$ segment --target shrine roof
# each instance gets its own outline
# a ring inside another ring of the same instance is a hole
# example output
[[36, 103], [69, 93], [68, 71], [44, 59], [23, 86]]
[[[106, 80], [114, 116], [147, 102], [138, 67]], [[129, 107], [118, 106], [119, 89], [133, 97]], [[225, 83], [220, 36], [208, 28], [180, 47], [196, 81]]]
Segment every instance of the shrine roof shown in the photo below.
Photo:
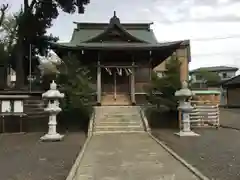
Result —
[[119, 42], [114, 42], [102, 43], [98, 42], [90, 43], [80, 43], [76, 44], [70, 43], [52, 43], [52, 46], [55, 47], [71, 49], [90, 49], [88, 50], [107, 49], [111, 50], [118, 49], [124, 49], [139, 50], [143, 49], [148, 50], [160, 49], [167, 48], [172, 48], [170, 47], [176, 48], [180, 47], [182, 45], [184, 46], [189, 44], [189, 40], [185, 40], [183, 41], [166, 42], [160, 43], [156, 43], [152, 44], [146, 43], [137, 43]]
[[175, 50], [182, 46], [189, 46], [189, 40], [169, 42], [165, 42], [159, 43], [154, 35], [153, 31], [150, 27], [152, 23], [121, 23], [119, 18], [116, 16], [116, 12], [114, 10], [114, 16], [110, 19], [109, 23], [76, 23], [78, 27], [74, 30], [71, 41], [66, 43], [51, 43], [53, 48], [74, 49], [86, 49], [101, 50], [99, 49], [108, 50], [161, 50], [165, 48], [169, 50], [175, 49]]
[[109, 23], [100, 23], [74, 22], [77, 26], [74, 30], [72, 36], [71, 40], [69, 43], [77, 45], [84, 42], [89, 42], [102, 40], [102, 38], [110, 33], [115, 30], [119, 33], [121, 37], [125, 36], [125, 41], [128, 40], [132, 42], [153, 43], [157, 43], [157, 40], [152, 29], [150, 26], [154, 23], [121, 23], [119, 18], [116, 16], [116, 12], [114, 10], [114, 16], [110, 19]]
[[[87, 41], [91, 39], [104, 32], [104, 31], [108, 26], [108, 24], [104, 23], [77, 23], [78, 28], [74, 29], [74, 31], [70, 42], [74, 44], [76, 44]], [[152, 29], [150, 29], [150, 25], [153, 23], [144, 24], [130, 23], [132, 24], [123, 23], [125, 24], [121, 24], [126, 30], [128, 33], [137, 38], [143, 41], [150, 43], [156, 43], [158, 42]]]

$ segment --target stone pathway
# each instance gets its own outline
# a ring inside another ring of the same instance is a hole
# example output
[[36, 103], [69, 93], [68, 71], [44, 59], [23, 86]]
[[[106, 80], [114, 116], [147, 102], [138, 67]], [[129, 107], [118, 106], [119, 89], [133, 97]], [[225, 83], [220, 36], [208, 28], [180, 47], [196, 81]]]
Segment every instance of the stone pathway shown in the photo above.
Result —
[[76, 175], [74, 180], [197, 180], [198, 178], [184, 166], [167, 152], [146, 133], [137, 133], [131, 134], [105, 134], [93, 136], [86, 149], [82, 160], [77, 170]]

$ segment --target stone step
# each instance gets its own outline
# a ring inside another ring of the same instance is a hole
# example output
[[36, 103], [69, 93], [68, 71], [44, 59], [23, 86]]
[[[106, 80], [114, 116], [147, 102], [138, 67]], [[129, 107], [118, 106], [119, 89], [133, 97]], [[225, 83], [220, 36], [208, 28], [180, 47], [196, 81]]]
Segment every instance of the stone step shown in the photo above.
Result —
[[25, 104], [30, 105], [40, 104], [44, 104], [44, 101], [42, 100], [28, 100], [24, 102]]
[[47, 120], [50, 118], [48, 116], [42, 115], [35, 115], [31, 116], [28, 116], [24, 118], [29, 119], [30, 119], [34, 121], [36, 119], [42, 119]]
[[26, 114], [29, 115], [35, 115], [44, 114], [48, 115], [50, 114], [44, 111], [38, 111], [34, 112], [36, 111], [32, 112], [34, 111], [27, 112], [26, 110]]
[[123, 126], [132, 125], [141, 125], [141, 122], [137, 121], [122, 122], [114, 121], [99, 121], [101, 122], [96, 122], [93, 124], [98, 125], [110, 125], [108, 126], [119, 125]]
[[121, 134], [122, 132], [122, 134], [129, 133], [145, 133], [147, 132], [140, 130], [142, 131], [103, 131], [93, 132], [94, 135], [108, 134], [117, 133]]
[[128, 121], [126, 122], [131, 121], [140, 121], [138, 120], [142, 117], [138, 116], [132, 117], [131, 116], [129, 117], [127, 116], [115, 117], [108, 116], [110, 117], [97, 117], [99, 118], [95, 121], [117, 121], [124, 122]]
[[132, 122], [141, 123], [141, 119], [137, 118], [128, 118], [124, 117], [126, 118], [104, 118], [98, 119], [95, 121], [96, 123], [103, 122], [114, 122], [125, 123]]
[[120, 133], [139, 132], [145, 132], [144, 129], [141, 118], [139, 108], [135, 106], [102, 106], [96, 108], [96, 118], [94, 123], [93, 130], [94, 134], [109, 133]]
[[44, 111], [44, 108], [46, 107], [34, 107], [36, 108], [30, 107], [32, 108], [28, 107], [24, 107], [24, 111], [28, 112], [32, 112], [32, 111], [36, 112], [37, 111]]
[[138, 116], [137, 117], [141, 116], [137, 113], [128, 113], [124, 112], [120, 113], [117, 113], [113, 112], [115, 113], [112, 113], [100, 114], [105, 117], [119, 117], [124, 116], [133, 117], [136, 116], [134, 117]]
[[96, 126], [98, 127], [94, 127], [94, 132], [98, 132], [109, 131], [127, 131], [125, 132], [130, 131], [144, 131], [144, 128], [140, 126], [127, 126], [129, 127], [123, 126]]
[[24, 107], [34, 108], [41, 107], [45, 107], [45, 104], [24, 104]]
[[34, 122], [35, 117], [37, 119], [43, 119], [41, 118], [48, 119], [49, 117], [49, 115], [45, 114], [29, 114], [23, 117], [27, 119], [32, 119]]

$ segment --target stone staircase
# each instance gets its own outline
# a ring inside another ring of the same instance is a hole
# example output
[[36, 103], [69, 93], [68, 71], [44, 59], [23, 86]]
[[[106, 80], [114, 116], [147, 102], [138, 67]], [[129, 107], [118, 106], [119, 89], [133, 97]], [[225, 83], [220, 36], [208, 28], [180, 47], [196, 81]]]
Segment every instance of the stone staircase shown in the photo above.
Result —
[[100, 107], [96, 107], [94, 124], [93, 125], [93, 134], [115, 133], [122, 133], [141, 132], [145, 132], [142, 120], [139, 109], [139, 107], [135, 106], [102, 106]]
[[23, 119], [24, 127], [23, 126], [24, 131], [29, 132], [36, 131], [40, 131], [47, 130], [48, 115], [44, 110], [45, 107], [44, 102], [41, 98], [31, 98], [24, 101], [24, 111], [26, 115]]
[[101, 104], [104, 106], [113, 105], [118, 106], [122, 106], [127, 105], [127, 106], [131, 105], [131, 103], [129, 95], [125, 94], [118, 94], [116, 95], [116, 99], [114, 99], [114, 95], [112, 94], [105, 94], [107, 95], [103, 95], [102, 98]]

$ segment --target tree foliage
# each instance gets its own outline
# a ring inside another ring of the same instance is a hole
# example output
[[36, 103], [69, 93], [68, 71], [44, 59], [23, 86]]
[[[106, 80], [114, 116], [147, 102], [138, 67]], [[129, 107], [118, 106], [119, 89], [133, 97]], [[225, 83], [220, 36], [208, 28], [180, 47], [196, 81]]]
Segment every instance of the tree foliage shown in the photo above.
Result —
[[4, 18], [0, 29], [1, 37], [1, 41], [4, 45], [6, 51], [11, 55], [11, 53], [15, 44], [16, 44], [17, 36], [17, 24], [16, 20], [19, 15], [19, 13], [16, 13], [12, 15], [7, 14]]
[[[24, 83], [23, 81], [27, 74], [26, 70], [29, 64], [28, 63], [29, 55], [29, 51], [30, 43], [32, 46], [32, 56], [35, 53], [39, 53], [43, 56], [46, 52], [46, 49], [49, 48], [49, 41], [56, 41], [58, 38], [46, 35], [47, 29], [52, 26], [52, 20], [56, 19], [59, 15], [59, 11], [61, 10], [68, 13], [74, 13], [77, 8], [79, 13], [84, 13], [84, 6], [88, 4], [90, 0], [38, 0], [23, 0], [23, 7], [19, 16], [17, 19], [18, 28], [17, 29], [17, 41], [13, 59], [16, 65], [17, 81], [16, 83], [17, 87], [21, 87]], [[36, 66], [36, 62], [32, 64]]]
[[[198, 71], [194, 74], [203, 80], [205, 85], [207, 86], [216, 85], [220, 83], [221, 81], [221, 79], [217, 72], [214, 72], [208, 71], [204, 69]], [[193, 87], [197, 86], [193, 84], [192, 84]]]
[[152, 77], [151, 89], [149, 95], [149, 99], [150, 103], [154, 105], [160, 110], [176, 110], [177, 104], [177, 98], [174, 96], [175, 92], [181, 88], [180, 73], [180, 68], [181, 64], [179, 60], [178, 60], [176, 56], [172, 56], [168, 61], [166, 64], [166, 69], [164, 77], [159, 77], [154, 73]]
[[79, 113], [83, 116], [87, 116], [92, 113], [91, 112], [92, 110], [92, 106], [91, 102], [93, 102], [94, 98], [93, 94], [94, 92], [90, 85], [91, 80], [91, 76], [89, 71], [86, 67], [82, 66], [79, 60], [74, 56], [67, 56], [63, 57], [63, 62], [64, 62], [59, 69], [60, 69], [60, 74], [57, 79], [57, 83], [59, 84], [60, 88], [61, 91], [65, 93], [65, 97], [63, 102], [62, 105], [64, 111], [66, 112], [70, 112], [74, 110], [78, 110], [78, 114]]

